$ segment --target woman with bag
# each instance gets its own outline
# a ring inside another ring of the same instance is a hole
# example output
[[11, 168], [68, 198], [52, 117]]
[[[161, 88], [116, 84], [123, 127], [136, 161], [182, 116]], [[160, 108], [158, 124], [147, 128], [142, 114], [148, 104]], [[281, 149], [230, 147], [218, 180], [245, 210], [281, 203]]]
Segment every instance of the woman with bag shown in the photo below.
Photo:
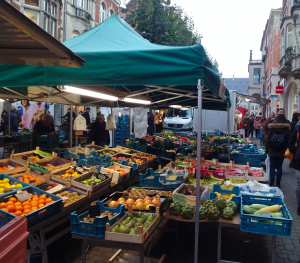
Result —
[[[291, 166], [293, 169], [297, 179], [296, 193], [297, 205], [297, 213], [300, 217], [300, 140], [299, 142], [300, 126], [298, 122], [290, 138], [289, 143], [289, 156], [285, 156], [288, 157], [291, 161]], [[292, 153], [293, 157], [291, 159], [291, 155]]]
[[254, 119], [254, 128], [256, 132], [256, 138], [258, 138], [259, 131], [262, 127], [262, 125], [261, 118], [259, 116], [255, 116], [257, 117]]
[[248, 136], [248, 132], [250, 127], [250, 120], [248, 114], [249, 113], [246, 113], [243, 120], [243, 128], [245, 131], [245, 138], [249, 137]]
[[270, 158], [271, 165], [270, 166], [270, 186], [274, 186], [275, 176], [275, 169], [277, 169], [277, 177], [276, 186], [280, 188], [280, 184], [282, 175], [282, 166], [284, 158], [285, 153], [288, 146], [291, 128], [290, 125], [283, 114], [279, 114], [275, 119], [274, 122], [268, 125], [269, 131], [268, 136], [267, 149], [268, 155]]

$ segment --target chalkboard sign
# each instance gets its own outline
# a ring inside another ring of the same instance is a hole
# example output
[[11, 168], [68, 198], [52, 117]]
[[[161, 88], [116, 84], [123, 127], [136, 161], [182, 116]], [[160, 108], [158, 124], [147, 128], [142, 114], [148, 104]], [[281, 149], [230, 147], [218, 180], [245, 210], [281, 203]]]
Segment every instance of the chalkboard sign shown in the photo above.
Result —
[[93, 218], [97, 216], [100, 216], [100, 206], [96, 204], [97, 205], [90, 205], [89, 208], [88, 207], [90, 217]]

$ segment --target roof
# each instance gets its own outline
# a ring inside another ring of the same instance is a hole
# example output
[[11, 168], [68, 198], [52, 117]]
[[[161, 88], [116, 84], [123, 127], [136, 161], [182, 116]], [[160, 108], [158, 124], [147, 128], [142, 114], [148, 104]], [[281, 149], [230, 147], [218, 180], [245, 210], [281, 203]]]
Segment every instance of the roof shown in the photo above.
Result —
[[238, 93], [247, 95], [248, 93], [248, 88], [249, 78], [226, 78], [224, 79], [227, 89], [230, 90], [234, 90]]
[[80, 67], [84, 65], [85, 60], [80, 57], [61, 43], [56, 39], [46, 32], [31, 20], [15, 8], [10, 4], [4, 0], [0, 0], [0, 63], [27, 65], [45, 65], [52, 66], [75, 67]]
[[[201, 79], [204, 87], [204, 97], [203, 108], [223, 110], [227, 110], [227, 102], [230, 102], [228, 91], [221, 81], [219, 75], [214, 69], [201, 45], [178, 47], [153, 44], [143, 38], [123, 20], [116, 15], [112, 15], [106, 21], [81, 35], [63, 43], [71, 50], [85, 59], [87, 67], [77, 68], [67, 68], [27, 66], [16, 66], [0, 65], [0, 71], [4, 73], [0, 75], [0, 87], [52, 86], [60, 86], [65, 85], [81, 87], [90, 90], [89, 86], [98, 86], [97, 90], [101, 92], [104, 86], [131, 93], [127, 95], [133, 98], [137, 95], [145, 95], [151, 97], [152, 105], [157, 107], [175, 103], [179, 103], [184, 106], [197, 106], [198, 80]], [[88, 98], [89, 104], [92, 99]]]
[[265, 105], [269, 103], [270, 101], [271, 100], [267, 99], [256, 97], [251, 96], [242, 94], [237, 94], [237, 98], [239, 101], [239, 99], [247, 102], [254, 103], [262, 105]]

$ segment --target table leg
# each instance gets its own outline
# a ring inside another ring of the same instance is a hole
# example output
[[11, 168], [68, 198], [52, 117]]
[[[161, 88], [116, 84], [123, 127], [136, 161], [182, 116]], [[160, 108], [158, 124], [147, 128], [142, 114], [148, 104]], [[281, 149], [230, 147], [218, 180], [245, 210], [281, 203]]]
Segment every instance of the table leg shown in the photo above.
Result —
[[220, 263], [221, 261], [221, 223], [218, 223], [218, 245], [217, 258], [217, 262]]
[[140, 263], [144, 263], [144, 245], [142, 244], [140, 248]]
[[176, 241], [178, 244], [179, 236], [178, 238], [179, 234], [178, 232], [179, 230], [179, 222], [180, 221], [176, 220]]
[[275, 263], [276, 259], [276, 236], [272, 235], [272, 250], [271, 252], [272, 254], [271, 259], [272, 257], [271, 262], [274, 263]]
[[43, 229], [42, 228], [39, 232], [40, 234], [41, 242], [43, 251], [42, 262], [44, 263], [48, 263], [48, 260], [47, 249], [45, 241], [45, 237]]
[[82, 263], [86, 263], [86, 242], [83, 238], [82, 243]]

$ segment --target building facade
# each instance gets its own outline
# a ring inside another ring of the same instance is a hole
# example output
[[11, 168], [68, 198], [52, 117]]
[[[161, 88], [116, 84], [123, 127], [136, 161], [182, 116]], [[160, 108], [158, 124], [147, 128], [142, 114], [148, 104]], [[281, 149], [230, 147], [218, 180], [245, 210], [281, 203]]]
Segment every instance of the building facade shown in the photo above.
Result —
[[272, 112], [276, 112], [280, 105], [280, 99], [278, 94], [276, 94], [276, 86], [278, 86], [280, 82], [280, 78], [278, 73], [279, 69], [280, 51], [280, 40], [281, 34], [280, 25], [280, 21], [282, 10], [281, 8], [277, 9], [272, 9], [264, 31], [261, 44], [262, 60], [264, 64], [264, 78], [263, 97], [271, 101], [266, 105], [265, 110], [265, 115], [268, 116]]
[[50, 34], [62, 42], [68, 40], [81, 34], [96, 26], [106, 20], [110, 15], [115, 14], [119, 15], [120, 4], [120, 0], [6, 0], [12, 5], [36, 23]]
[[283, 0], [283, 3], [281, 15], [281, 22], [280, 27], [281, 31], [280, 48], [280, 58], [279, 75], [281, 79], [280, 84], [282, 86], [284, 86], [284, 94], [279, 96], [280, 100], [280, 107], [285, 108], [286, 112], [286, 118], [291, 119], [294, 112], [300, 112], [299, 101], [299, 90], [300, 68], [300, 63], [299, 48], [295, 41], [294, 31], [299, 33], [300, 19], [300, 0]]

